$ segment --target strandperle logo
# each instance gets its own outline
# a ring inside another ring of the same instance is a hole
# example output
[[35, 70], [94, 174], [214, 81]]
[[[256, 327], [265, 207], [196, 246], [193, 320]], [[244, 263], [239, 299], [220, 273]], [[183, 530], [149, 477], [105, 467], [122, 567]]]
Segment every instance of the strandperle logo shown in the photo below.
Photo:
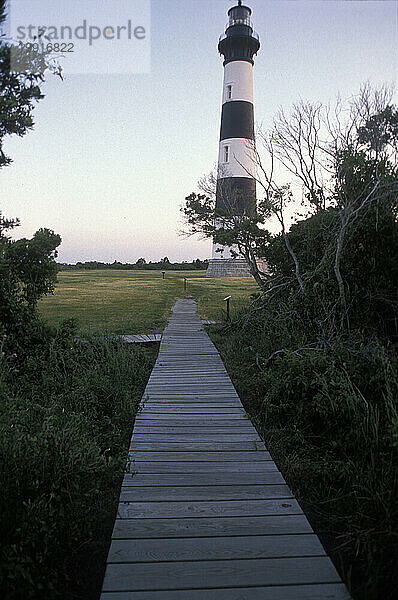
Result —
[[144, 26], [140, 25], [134, 25], [130, 18], [125, 25], [109, 26], [90, 25], [85, 18], [82, 24], [76, 27], [65, 25], [58, 26], [52, 25], [47, 26], [41, 25], [21, 25], [16, 28], [17, 33], [16, 37], [17, 41], [23, 41], [34, 42], [39, 39], [44, 39], [49, 42], [60, 41], [87, 40], [90, 46], [96, 41], [101, 39], [110, 40], [120, 40], [124, 39], [131, 40], [135, 39], [140, 40], [144, 40], [146, 36], [146, 30]]
[[[21, 50], [14, 55], [20, 58], [25, 50], [31, 55], [35, 53], [49, 53], [54, 56], [54, 61], [60, 65], [64, 74], [105, 73], [125, 74], [150, 72], [150, 48], [151, 4], [149, 0], [60, 0], [9, 0], [10, 28], [10, 38]], [[13, 68], [22, 70], [16, 59]]]

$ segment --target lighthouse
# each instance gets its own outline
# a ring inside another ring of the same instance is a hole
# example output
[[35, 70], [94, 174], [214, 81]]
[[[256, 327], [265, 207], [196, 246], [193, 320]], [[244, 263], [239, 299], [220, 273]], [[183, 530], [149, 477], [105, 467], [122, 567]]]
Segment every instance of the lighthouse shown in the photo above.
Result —
[[[237, 5], [228, 10], [228, 21], [225, 32], [219, 39], [218, 50], [224, 58], [224, 76], [222, 96], [222, 108], [219, 146], [216, 203], [217, 212], [233, 213], [239, 215], [249, 215], [255, 213], [256, 195], [254, 136], [253, 75], [254, 58], [260, 47], [259, 37], [252, 27], [251, 15], [252, 11], [239, 0]], [[223, 276], [250, 276], [248, 265], [243, 257], [234, 258], [228, 247], [223, 247], [213, 243], [212, 257], [206, 275], [210, 277]], [[216, 217], [216, 225], [222, 226], [222, 217]]]

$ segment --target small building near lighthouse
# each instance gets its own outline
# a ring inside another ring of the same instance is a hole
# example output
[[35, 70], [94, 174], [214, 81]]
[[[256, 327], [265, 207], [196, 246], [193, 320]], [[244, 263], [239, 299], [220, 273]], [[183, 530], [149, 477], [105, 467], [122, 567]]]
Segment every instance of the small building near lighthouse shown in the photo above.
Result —
[[[225, 32], [220, 38], [218, 48], [220, 54], [224, 56], [224, 75], [217, 178], [216, 207], [218, 211], [227, 213], [232, 208], [235, 214], [250, 215], [255, 212], [256, 202], [256, 167], [254, 145], [253, 67], [254, 58], [260, 47], [259, 37], [253, 28], [251, 18], [252, 11], [239, 0], [237, 5], [228, 10], [228, 21]], [[213, 243], [212, 255], [206, 275], [207, 277], [228, 276], [250, 276], [249, 267], [243, 257], [234, 258], [229, 248]], [[222, 218], [216, 218], [216, 225], [222, 226]]]

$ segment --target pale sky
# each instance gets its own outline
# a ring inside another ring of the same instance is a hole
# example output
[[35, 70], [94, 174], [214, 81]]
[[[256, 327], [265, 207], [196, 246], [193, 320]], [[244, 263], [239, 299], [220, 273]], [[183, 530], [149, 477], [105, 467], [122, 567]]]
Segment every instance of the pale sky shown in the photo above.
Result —
[[[15, 162], [0, 172], [1, 208], [5, 216], [21, 218], [22, 224], [16, 236], [30, 236], [40, 227], [48, 227], [63, 236], [58, 261], [70, 262], [90, 260], [134, 262], [142, 256], [149, 260], [157, 260], [166, 255], [173, 261], [211, 257], [211, 242], [178, 236], [181, 223], [179, 208], [187, 195], [196, 189], [198, 179], [211, 170], [217, 160], [223, 68], [217, 49], [218, 36], [224, 31], [228, 10], [236, 0], [152, 0], [151, 73], [136, 75], [69, 75], [63, 82], [49, 74], [43, 89], [46, 97], [34, 111], [35, 129], [22, 138], [10, 137], [4, 146]], [[395, 83], [397, 71], [397, 2], [392, 0], [367, 1], [305, 0], [250, 0], [246, 3], [252, 8], [254, 25], [262, 44], [255, 62], [255, 117], [266, 129], [280, 106], [287, 110], [299, 98], [329, 102], [340, 92], [344, 98], [356, 93], [362, 83], [368, 80], [375, 85]]]

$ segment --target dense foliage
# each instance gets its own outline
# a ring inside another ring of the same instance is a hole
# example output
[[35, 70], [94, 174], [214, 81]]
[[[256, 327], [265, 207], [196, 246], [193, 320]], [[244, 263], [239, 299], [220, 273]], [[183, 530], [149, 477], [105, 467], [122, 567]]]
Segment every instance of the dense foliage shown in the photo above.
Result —
[[398, 384], [396, 351], [374, 339], [368, 339], [358, 333], [347, 339], [336, 339], [323, 349], [312, 347], [313, 337], [300, 322], [301, 315], [291, 301], [280, 298], [278, 302], [248, 316], [242, 314], [242, 321], [217, 334], [215, 339], [244, 404], [291, 488], [299, 500], [356, 600], [394, 599], [397, 587], [397, 502], [398, 419], [397, 404]]
[[104, 340], [72, 341], [70, 325], [65, 324], [57, 330], [50, 330], [43, 325], [40, 338], [37, 332], [24, 359], [3, 353], [0, 363], [0, 534], [2, 541], [0, 556], [0, 595], [4, 600], [68, 598], [82, 597], [95, 598], [99, 595], [120, 483], [124, 469], [127, 449], [135, 413], [154, 360], [153, 351]]
[[[382, 336], [396, 341], [398, 312], [397, 295], [398, 267], [398, 229], [397, 225], [398, 195], [397, 169], [385, 159], [376, 161], [361, 151], [356, 154], [347, 153], [343, 156], [344, 168], [351, 170], [345, 174], [345, 193], [351, 197], [360, 199], [366, 189], [373, 189], [378, 184], [377, 190], [371, 195], [367, 204], [345, 230], [344, 243], [341, 249], [340, 269], [344, 290], [341, 298], [335, 273], [336, 257], [336, 244], [342, 229], [342, 212], [345, 208], [339, 200], [327, 209], [321, 209], [308, 218], [294, 223], [287, 237], [300, 267], [304, 288], [298, 295], [309, 313], [304, 316], [308, 328], [313, 327], [313, 339], [328, 338], [341, 329], [339, 319], [343, 319], [343, 330], [364, 329], [372, 333], [377, 330]], [[283, 296], [295, 292], [295, 266], [288, 253], [282, 234], [278, 234], [261, 246], [261, 254], [266, 260], [272, 274], [271, 282], [279, 281], [284, 288]], [[321, 330], [320, 321], [324, 324]]]

